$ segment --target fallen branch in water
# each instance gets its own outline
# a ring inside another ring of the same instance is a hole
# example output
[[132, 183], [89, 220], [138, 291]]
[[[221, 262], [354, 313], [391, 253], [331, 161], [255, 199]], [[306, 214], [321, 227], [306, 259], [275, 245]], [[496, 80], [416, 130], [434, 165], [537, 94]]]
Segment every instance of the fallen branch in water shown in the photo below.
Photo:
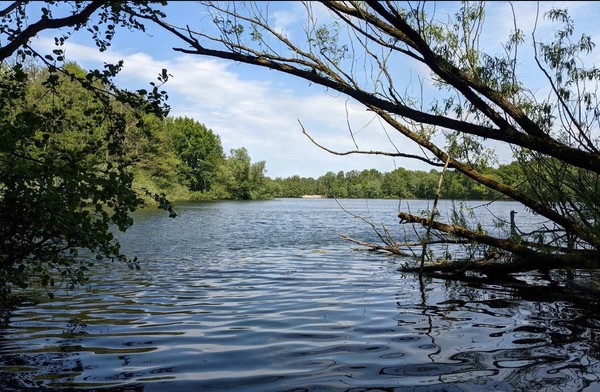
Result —
[[[533, 271], [547, 272], [551, 270], [566, 268], [595, 269], [600, 268], [600, 261], [590, 257], [584, 257], [581, 255], [542, 255], [542, 254], [527, 258], [516, 258], [511, 261], [499, 261], [503, 256], [499, 253], [495, 252], [483, 258], [475, 261], [471, 260], [466, 260], [448, 261], [428, 264], [423, 267], [423, 273], [430, 274], [440, 273], [454, 275], [461, 275], [468, 271], [477, 272], [484, 274], [489, 278], [495, 279], [514, 273]], [[403, 272], [419, 272], [421, 267], [410, 267], [406, 266], [398, 269]]]
[[497, 263], [489, 264], [490, 261], [499, 260], [502, 256], [502, 254], [498, 252], [492, 252], [491, 254], [487, 255], [483, 258], [476, 260], [468, 260], [446, 261], [434, 263], [426, 265], [421, 264], [417, 267], [404, 267], [399, 269], [403, 272], [416, 272], [423, 273], [434, 272], [458, 274], [463, 274], [468, 271], [476, 271], [486, 273], [483, 271], [490, 270], [489, 266], [494, 265], [501, 265], [514, 264], [512, 263]]
[[[511, 262], [499, 262], [480, 265], [475, 264], [467, 268], [494, 275], [537, 270], [544, 271], [561, 268], [600, 268], [600, 258], [597, 251], [581, 249], [574, 249], [566, 253], [559, 252], [564, 248], [556, 248], [546, 247], [546, 253], [532, 248], [530, 243], [518, 243], [509, 239], [503, 239], [467, 229], [456, 225], [451, 225], [435, 221], [429, 221], [425, 218], [406, 213], [400, 212], [398, 216], [403, 223], [418, 223], [424, 226], [429, 224], [432, 229], [469, 241], [487, 245], [491, 247], [505, 251], [511, 254]], [[442, 264], [431, 264], [424, 267], [424, 271], [455, 272], [465, 267], [465, 263], [470, 263], [473, 261], [456, 261]]]
[[401, 223], [417, 223], [425, 226], [429, 226], [433, 229], [464, 239], [491, 246], [508, 251], [516, 255], [527, 257], [539, 256], [539, 253], [525, 246], [519, 244], [513, 241], [503, 239], [491, 236], [483, 233], [470, 230], [460, 226], [447, 224], [432, 220], [431, 222], [425, 218], [402, 212], [397, 216], [401, 219]]
[[[338, 232], [338, 236], [345, 240], [362, 246], [366, 248], [365, 250], [384, 251], [402, 256], [413, 257], [417, 257], [414, 253], [410, 254], [400, 249], [401, 248], [415, 248], [423, 245], [422, 242], [405, 243], [393, 242], [389, 244], [382, 245], [358, 240]], [[469, 241], [451, 240], [432, 240], [428, 241], [428, 245], [443, 244], [464, 245], [470, 243]]]
[[[343, 239], [372, 251], [384, 252], [421, 261], [421, 267], [409, 262], [399, 269], [400, 271], [437, 276], [455, 277], [465, 276], [466, 272], [480, 273], [488, 279], [509, 279], [511, 274], [532, 271], [546, 272], [559, 269], [600, 269], [600, 252], [581, 248], [577, 249], [545, 243], [535, 243], [524, 239], [504, 238], [492, 236], [480, 230], [470, 229], [460, 225], [443, 223], [431, 218], [434, 214], [424, 217], [402, 212], [397, 213], [401, 225], [412, 224], [413, 228], [419, 225], [427, 229], [428, 233], [426, 238], [411, 242], [405, 241], [397, 242], [386, 226], [379, 230], [372, 221], [347, 210], [340, 206], [346, 213], [369, 224], [382, 243], [375, 243], [359, 240], [344, 234], [337, 234]], [[447, 260], [424, 262], [423, 249], [433, 244], [452, 245], [470, 245], [474, 244], [487, 245], [487, 247], [479, 250], [484, 256], [476, 259], [473, 252], [467, 259], [453, 260], [450, 254]]]

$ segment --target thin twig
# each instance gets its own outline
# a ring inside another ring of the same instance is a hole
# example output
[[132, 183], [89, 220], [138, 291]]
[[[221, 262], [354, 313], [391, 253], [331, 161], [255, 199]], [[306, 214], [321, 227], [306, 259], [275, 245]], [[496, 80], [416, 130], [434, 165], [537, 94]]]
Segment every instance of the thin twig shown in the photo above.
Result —
[[427, 228], [423, 244], [421, 256], [421, 260], [419, 274], [421, 276], [423, 271], [424, 263], [426, 252], [427, 244], [430, 239], [430, 233], [431, 229], [435, 216], [437, 205], [441, 191], [444, 175], [448, 166], [450, 159], [450, 155], [448, 154], [444, 167], [440, 175], [438, 186], [435, 196], [430, 217]]

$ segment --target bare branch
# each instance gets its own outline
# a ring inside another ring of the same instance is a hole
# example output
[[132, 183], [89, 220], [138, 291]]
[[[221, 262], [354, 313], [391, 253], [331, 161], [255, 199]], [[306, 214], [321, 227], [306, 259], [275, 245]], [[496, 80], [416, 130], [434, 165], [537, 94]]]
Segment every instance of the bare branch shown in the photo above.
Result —
[[343, 156], [355, 154], [364, 155], [380, 155], [384, 156], [406, 158], [420, 160], [427, 163], [432, 166], [443, 167], [444, 165], [439, 162], [433, 161], [421, 156], [396, 152], [373, 151], [373, 150], [368, 151], [358, 150], [340, 152], [332, 150], [318, 143], [305, 129], [302, 123], [298, 120], [299, 123], [302, 129], [302, 133], [314, 144], [321, 149], [330, 153], [334, 155]]
[[106, 4], [104, 1], [95, 0], [81, 10], [77, 13], [64, 18], [55, 19], [51, 19], [43, 17], [37, 22], [30, 25], [17, 36], [12, 38], [8, 43], [0, 48], [0, 60], [3, 60], [9, 57], [19, 48], [27, 44], [29, 40], [40, 32], [45, 30], [56, 29], [69, 26], [76, 26], [85, 23], [94, 12]]
[[366, 242], [352, 238], [346, 235], [337, 233], [343, 239], [355, 243], [359, 245], [371, 249], [369, 250], [381, 251], [385, 251], [396, 255], [403, 256], [410, 256], [406, 252], [402, 251], [398, 246], [394, 245], [382, 245]]

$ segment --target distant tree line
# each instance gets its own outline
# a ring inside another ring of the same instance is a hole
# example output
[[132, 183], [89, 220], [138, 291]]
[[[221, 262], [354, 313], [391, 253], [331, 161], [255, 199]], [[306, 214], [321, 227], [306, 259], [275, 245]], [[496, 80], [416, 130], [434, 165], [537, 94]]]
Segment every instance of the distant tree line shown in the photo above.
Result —
[[[266, 176], [266, 161], [261, 161], [253, 163], [247, 149], [243, 147], [231, 150], [229, 155], [225, 155], [219, 135], [194, 119], [183, 117], [161, 119], [148, 114], [142, 127], [134, 127], [128, 133], [130, 155], [137, 161], [134, 171], [134, 184], [138, 188], [148, 189], [156, 193], [164, 193], [173, 199], [220, 200], [245, 200], [279, 198], [294, 198], [306, 195], [320, 195], [330, 198], [388, 198], [421, 199], [433, 198], [436, 193], [440, 172], [433, 169], [427, 172], [418, 170], [414, 171], [399, 168], [391, 172], [383, 173], [375, 169], [328, 172], [317, 179], [295, 175], [285, 178], [270, 178]], [[440, 197], [450, 199], [491, 199], [503, 197], [500, 193], [482, 185], [458, 172], [451, 170], [445, 176]], [[525, 178], [521, 163], [514, 162], [497, 168], [488, 167], [481, 170], [487, 175], [515, 187], [522, 187]]]
[[[391, 172], [382, 173], [375, 169], [334, 173], [330, 171], [317, 179], [295, 176], [285, 178], [267, 179], [266, 184], [268, 191], [263, 193], [270, 194], [274, 197], [298, 197], [315, 194], [337, 198], [388, 198], [421, 199], [433, 198], [437, 190], [440, 172], [435, 170], [429, 172], [417, 170], [413, 171], [399, 168]], [[489, 189], [457, 172], [449, 171], [445, 175], [441, 193], [441, 198], [456, 199], [492, 199], [500, 197], [499, 193]], [[502, 165], [497, 168], [490, 168], [486, 170], [489, 175], [518, 186], [523, 182], [523, 172], [521, 167], [517, 162], [506, 165]]]
[[[400, 168], [385, 174], [375, 169], [343, 171], [336, 173], [330, 171], [316, 179], [295, 175], [290, 177], [273, 179], [266, 176], [266, 161], [253, 162], [246, 148], [231, 149], [229, 156], [224, 154], [220, 138], [214, 131], [195, 120], [183, 117], [160, 119], [150, 116], [146, 119], [144, 128], [134, 128], [128, 134], [131, 154], [137, 160], [134, 185], [158, 192], [163, 192], [173, 199], [187, 199], [222, 200], [226, 199], [245, 200], [288, 197], [293, 198], [305, 195], [320, 195], [331, 198], [388, 198], [421, 199], [433, 198], [437, 189], [440, 172], [436, 170], [424, 171], [412, 171]], [[502, 195], [455, 171], [449, 171], [444, 178], [441, 197], [451, 199], [493, 199]], [[486, 174], [517, 187], [525, 181], [521, 164], [513, 163], [485, 169]]]

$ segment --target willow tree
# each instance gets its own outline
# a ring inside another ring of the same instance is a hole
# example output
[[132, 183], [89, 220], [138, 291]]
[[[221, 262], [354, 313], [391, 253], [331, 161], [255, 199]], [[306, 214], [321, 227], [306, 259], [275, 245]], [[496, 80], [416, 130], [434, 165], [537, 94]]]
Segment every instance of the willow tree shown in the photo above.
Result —
[[[534, 32], [532, 55], [526, 59], [523, 54], [524, 33], [518, 27], [514, 11], [509, 23], [514, 24], [511, 34], [505, 38], [501, 55], [486, 53], [481, 35], [485, 25], [485, 6], [480, 3], [465, 3], [454, 15], [436, 14], [432, 3], [399, 3], [386, 1], [304, 2], [305, 17], [302, 26], [305, 35], [289, 35], [273, 25], [267, 3], [201, 2], [212, 17], [212, 29], [205, 25], [197, 29], [171, 24], [167, 18], [147, 16], [178, 39], [177, 52], [220, 58], [274, 70], [303, 79], [350, 97], [377, 115], [390, 127], [420, 148], [423, 154], [414, 154], [409, 151], [331, 151], [338, 154], [367, 153], [419, 160], [432, 166], [449, 168], [519, 203], [548, 220], [537, 229], [524, 234], [513, 228], [513, 236], [495, 237], [464, 220], [445, 222], [405, 212], [399, 214], [400, 222], [429, 226], [437, 242], [479, 243], [502, 258], [503, 263], [465, 265], [466, 269], [507, 272], [540, 268], [596, 266], [600, 263], [600, 214], [598, 128], [599, 111], [596, 88], [600, 73], [596, 66], [586, 67], [581, 60], [595, 47], [589, 36], [574, 37], [573, 20], [565, 10], [553, 10], [539, 17], [549, 18], [557, 27], [554, 42], [538, 42]], [[508, 145], [523, 168], [524, 178], [520, 184], [508, 184], [484, 173], [490, 155], [489, 141]], [[438, 92], [432, 100], [430, 94], [412, 96], [402, 69], [410, 66], [423, 72], [420, 83], [427, 83]], [[526, 82], [540, 78], [518, 79], [517, 64], [531, 61], [545, 85], [527, 87]], [[315, 7], [326, 8], [330, 16], [322, 24], [316, 17]]]

